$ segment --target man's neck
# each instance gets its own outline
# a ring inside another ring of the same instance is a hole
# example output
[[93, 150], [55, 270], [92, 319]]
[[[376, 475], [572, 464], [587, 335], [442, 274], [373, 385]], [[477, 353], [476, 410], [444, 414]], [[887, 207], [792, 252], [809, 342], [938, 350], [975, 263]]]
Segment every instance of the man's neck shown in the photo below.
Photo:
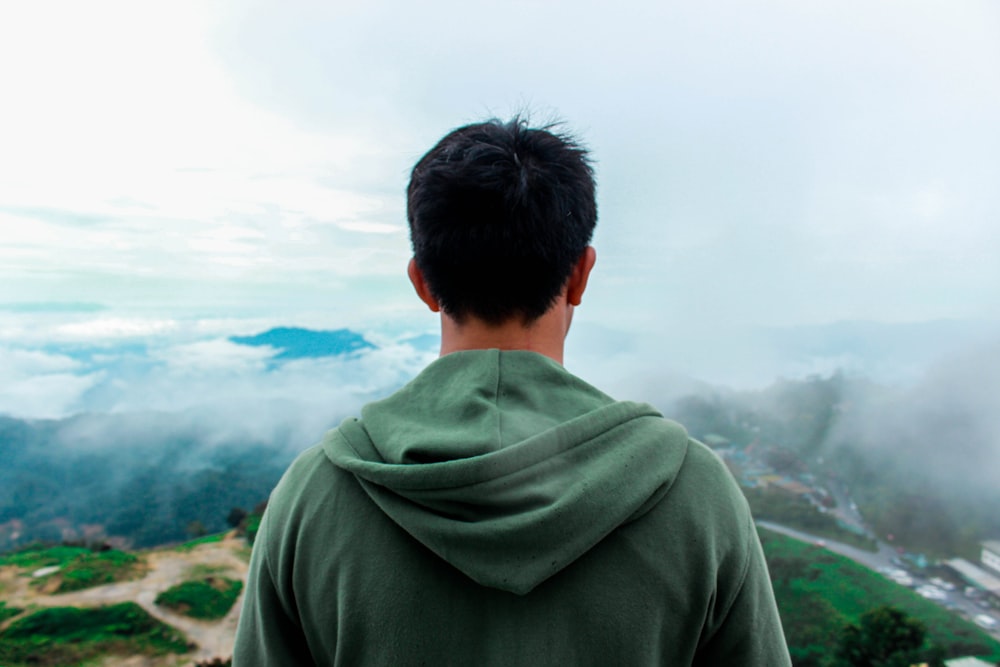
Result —
[[565, 338], [572, 315], [572, 306], [564, 307], [560, 309], [552, 309], [530, 325], [526, 326], [516, 318], [499, 325], [490, 325], [472, 318], [468, 318], [460, 324], [450, 317], [442, 313], [441, 318], [441, 356], [459, 351], [481, 349], [520, 350], [532, 351], [545, 355], [562, 365]]

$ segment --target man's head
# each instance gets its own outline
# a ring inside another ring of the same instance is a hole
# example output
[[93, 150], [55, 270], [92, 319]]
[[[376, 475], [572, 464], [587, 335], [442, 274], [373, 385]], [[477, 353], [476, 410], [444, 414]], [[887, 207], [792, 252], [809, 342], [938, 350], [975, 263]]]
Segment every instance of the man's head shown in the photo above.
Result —
[[517, 117], [506, 123], [496, 120], [464, 126], [449, 133], [415, 165], [407, 192], [408, 216], [415, 261], [440, 309], [459, 323], [471, 316], [494, 326], [516, 318], [528, 325], [546, 312], [558, 297], [591, 239], [597, 216], [593, 173], [585, 151], [572, 137], [555, 131], [551, 126], [533, 130]]

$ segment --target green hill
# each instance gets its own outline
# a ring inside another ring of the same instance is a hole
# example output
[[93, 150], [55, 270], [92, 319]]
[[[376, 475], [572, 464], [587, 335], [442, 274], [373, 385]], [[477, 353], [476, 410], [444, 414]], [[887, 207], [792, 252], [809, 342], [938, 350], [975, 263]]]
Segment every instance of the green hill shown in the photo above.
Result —
[[850, 560], [819, 547], [766, 530], [760, 530], [761, 537], [767, 559], [786, 636], [796, 667], [824, 667], [832, 655], [844, 625], [858, 623], [863, 612], [884, 606], [893, 606], [926, 626], [929, 642], [942, 648], [947, 658], [974, 655], [991, 662], [1000, 661], [1000, 644], [974, 625], [913, 592]]
[[233, 534], [207, 536], [179, 545], [134, 553], [114, 550], [93, 551], [74, 545], [30, 548], [0, 556], [0, 666], [56, 665], [141, 664], [150, 667], [223, 664], [232, 651], [238, 600], [246, 576], [250, 550], [244, 537]]

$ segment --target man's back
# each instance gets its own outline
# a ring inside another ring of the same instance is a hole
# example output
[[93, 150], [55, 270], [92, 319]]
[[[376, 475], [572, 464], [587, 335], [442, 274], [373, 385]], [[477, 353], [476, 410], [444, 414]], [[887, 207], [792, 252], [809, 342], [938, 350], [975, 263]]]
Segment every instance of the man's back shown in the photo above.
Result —
[[245, 614], [241, 622], [235, 664], [411, 665], [783, 665], [788, 659], [759, 545], [743, 496], [717, 457], [647, 405], [614, 401], [540, 354], [518, 351], [479, 350], [446, 355], [391, 398], [366, 406], [360, 421], [349, 420], [295, 462], [273, 495], [255, 547]]
[[739, 665], [779, 667], [790, 663], [759, 543], [744, 498], [719, 459], [648, 405], [615, 401], [562, 368], [564, 343], [597, 257], [590, 241], [597, 219], [595, 184], [587, 153], [572, 137], [516, 119], [467, 125], [450, 132], [415, 164], [407, 190], [407, 214], [414, 254], [406, 270], [419, 298], [441, 318], [441, 357], [395, 395], [364, 407], [360, 420], [348, 420], [295, 462], [275, 490], [258, 533], [234, 656], [234, 665]]

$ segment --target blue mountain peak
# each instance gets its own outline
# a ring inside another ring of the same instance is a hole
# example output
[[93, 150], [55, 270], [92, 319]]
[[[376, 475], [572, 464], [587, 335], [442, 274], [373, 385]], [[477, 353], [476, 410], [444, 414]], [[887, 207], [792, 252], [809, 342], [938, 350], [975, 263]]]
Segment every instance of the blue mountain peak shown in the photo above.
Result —
[[270, 346], [281, 351], [274, 356], [274, 360], [285, 360], [344, 355], [375, 347], [361, 335], [348, 329], [343, 329], [328, 331], [316, 331], [307, 329], [290, 327], [277, 327], [253, 336], [233, 336], [228, 339], [237, 344], [252, 346]]

